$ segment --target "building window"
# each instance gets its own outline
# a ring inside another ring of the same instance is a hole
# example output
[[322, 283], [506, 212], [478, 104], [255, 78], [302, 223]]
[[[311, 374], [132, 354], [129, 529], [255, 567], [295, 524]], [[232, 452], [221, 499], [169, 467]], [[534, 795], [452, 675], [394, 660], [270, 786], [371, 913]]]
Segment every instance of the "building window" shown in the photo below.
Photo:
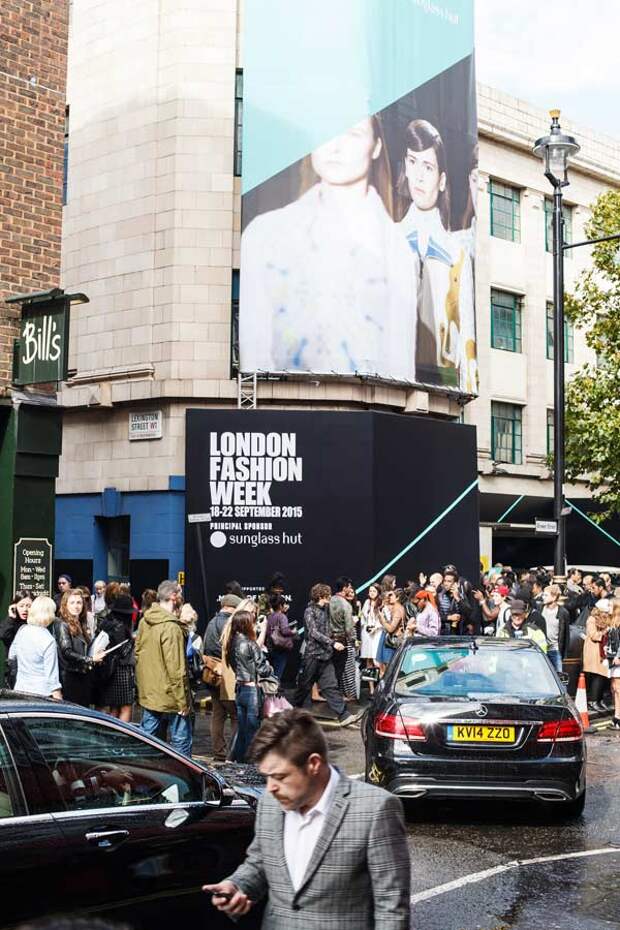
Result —
[[491, 410], [492, 457], [495, 462], [503, 462], [513, 464], [522, 464], [522, 408], [511, 404], [496, 402], [492, 402]]
[[[551, 253], [553, 250], [553, 201], [549, 198], [544, 198], [545, 228], [545, 247], [546, 251]], [[573, 239], [572, 234], [572, 207], [563, 205], [562, 211], [564, 222], [564, 242], [568, 244], [572, 243]], [[570, 258], [573, 250], [569, 250], [564, 253], [566, 258]]]
[[547, 438], [547, 456], [552, 456], [554, 448], [554, 411], [548, 409], [546, 412]]
[[235, 376], [240, 369], [239, 358], [239, 302], [240, 280], [240, 273], [238, 269], [232, 269], [232, 287], [231, 310], [231, 376]]
[[66, 106], [65, 111], [64, 136], [63, 161], [62, 201], [63, 206], [67, 204], [68, 175], [69, 143], [69, 106]]
[[520, 242], [520, 190], [492, 179], [489, 183], [490, 199], [490, 230], [492, 236], [515, 242]]
[[241, 177], [242, 171], [242, 137], [243, 115], [243, 70], [236, 70], [235, 85], [234, 148], [234, 176]]
[[492, 288], [491, 293], [491, 347], [498, 349], [520, 353], [522, 349], [522, 300], [521, 296], [498, 290]]
[[[552, 302], [547, 302], [546, 307], [546, 353], [547, 359], [553, 360], [554, 356], [554, 308]], [[565, 318], [564, 323], [564, 359], [565, 363], [574, 363], [574, 327], [572, 321]]]

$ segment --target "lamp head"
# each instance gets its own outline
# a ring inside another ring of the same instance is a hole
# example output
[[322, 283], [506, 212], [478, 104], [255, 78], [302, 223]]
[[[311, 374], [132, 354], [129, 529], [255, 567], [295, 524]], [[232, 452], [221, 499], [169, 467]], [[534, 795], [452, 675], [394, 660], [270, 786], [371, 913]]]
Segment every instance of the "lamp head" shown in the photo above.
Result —
[[534, 153], [544, 159], [545, 175], [554, 187], [562, 187], [568, 185], [567, 171], [569, 159], [580, 151], [580, 147], [573, 137], [563, 132], [559, 124], [560, 110], [554, 109], [550, 111], [551, 123], [549, 135], [542, 137], [536, 141], [533, 149]]

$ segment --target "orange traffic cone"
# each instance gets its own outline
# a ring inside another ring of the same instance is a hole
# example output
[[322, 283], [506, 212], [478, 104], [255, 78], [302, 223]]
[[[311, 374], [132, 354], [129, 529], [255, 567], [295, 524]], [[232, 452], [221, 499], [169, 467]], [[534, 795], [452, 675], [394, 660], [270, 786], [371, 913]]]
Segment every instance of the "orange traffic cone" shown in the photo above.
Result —
[[579, 676], [577, 690], [575, 700], [575, 706], [580, 715], [581, 720], [584, 730], [589, 730], [590, 726], [587, 702], [587, 695], [585, 679], [585, 675], [582, 671]]

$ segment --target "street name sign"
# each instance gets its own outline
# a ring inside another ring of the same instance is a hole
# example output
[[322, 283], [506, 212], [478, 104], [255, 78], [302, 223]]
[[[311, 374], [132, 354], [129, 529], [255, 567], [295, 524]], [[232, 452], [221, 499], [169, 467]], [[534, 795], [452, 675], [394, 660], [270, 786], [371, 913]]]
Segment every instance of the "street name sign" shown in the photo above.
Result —
[[129, 441], [159, 439], [162, 437], [162, 410], [158, 410], [147, 412], [129, 412]]

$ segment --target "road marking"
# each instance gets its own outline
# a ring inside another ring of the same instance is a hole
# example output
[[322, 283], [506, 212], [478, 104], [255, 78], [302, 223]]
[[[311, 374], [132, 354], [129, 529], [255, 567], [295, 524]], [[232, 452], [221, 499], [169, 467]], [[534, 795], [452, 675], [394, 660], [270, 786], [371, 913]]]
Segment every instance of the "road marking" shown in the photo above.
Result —
[[612, 724], [611, 725], [611, 720], [605, 720], [607, 721], [596, 722], [591, 726], [598, 731], [606, 729], [611, 728]]
[[458, 879], [412, 895], [409, 902], [413, 905], [435, 897], [461, 888], [467, 885], [476, 883], [486, 879], [521, 867], [550, 862], [614, 854], [620, 855], [620, 848], [612, 848], [607, 847], [596, 849], [555, 855], [524, 860], [516, 860], [479, 872], [466, 875]]

